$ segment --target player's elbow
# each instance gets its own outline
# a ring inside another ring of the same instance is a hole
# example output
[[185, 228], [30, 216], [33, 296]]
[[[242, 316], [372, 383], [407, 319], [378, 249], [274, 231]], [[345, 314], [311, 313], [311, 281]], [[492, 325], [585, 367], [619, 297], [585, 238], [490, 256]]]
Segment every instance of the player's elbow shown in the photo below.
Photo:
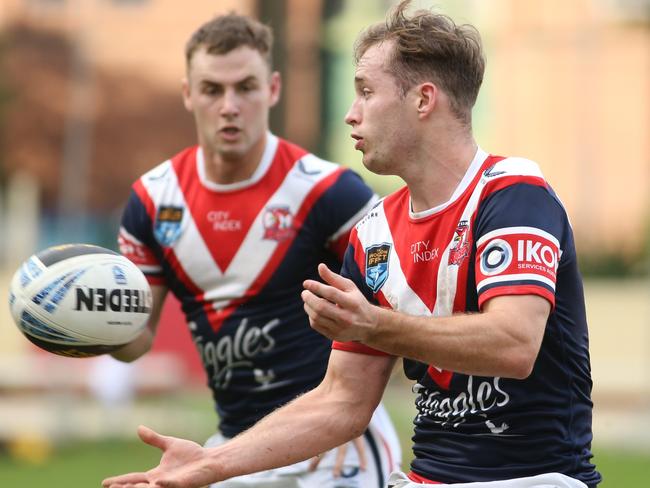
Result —
[[531, 344], [521, 344], [514, 350], [510, 352], [504, 366], [504, 373], [499, 376], [515, 379], [523, 380], [529, 377], [532, 373], [536, 360], [539, 348], [537, 348]]
[[111, 356], [115, 359], [122, 362], [129, 363], [133, 362], [138, 359], [151, 350], [153, 342], [151, 335], [147, 333], [143, 333], [143, 334], [130, 343], [117, 350], [112, 352]]

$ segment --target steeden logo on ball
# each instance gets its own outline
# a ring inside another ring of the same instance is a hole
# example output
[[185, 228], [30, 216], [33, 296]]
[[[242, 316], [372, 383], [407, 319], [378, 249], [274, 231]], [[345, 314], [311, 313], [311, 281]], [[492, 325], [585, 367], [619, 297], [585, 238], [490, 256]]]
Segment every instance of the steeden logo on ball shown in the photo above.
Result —
[[15, 273], [10, 286], [9, 303], [13, 319], [26, 338], [43, 349], [56, 354], [74, 357], [87, 357], [111, 352], [127, 344], [136, 338], [145, 327], [151, 311], [152, 301], [151, 290], [143, 273], [129, 260], [117, 253], [101, 247], [87, 244], [67, 244], [46, 249], [28, 258]]

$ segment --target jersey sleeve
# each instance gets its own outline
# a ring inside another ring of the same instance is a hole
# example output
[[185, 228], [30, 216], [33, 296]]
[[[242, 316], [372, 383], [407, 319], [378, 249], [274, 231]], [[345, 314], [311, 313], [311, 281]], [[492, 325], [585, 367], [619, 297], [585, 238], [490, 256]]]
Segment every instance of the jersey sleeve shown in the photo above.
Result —
[[334, 183], [328, 188], [319, 201], [319, 222], [326, 234], [326, 247], [342, 262], [347, 247], [350, 233], [355, 224], [359, 221], [378, 200], [377, 195], [365, 183], [359, 175], [350, 169], [344, 169]]
[[137, 183], [131, 192], [122, 216], [118, 239], [119, 248], [121, 253], [135, 264], [145, 275], [150, 285], [165, 285], [162, 266], [158, 256], [159, 247], [153, 235], [152, 209], [148, 210], [146, 204], [136, 191]]
[[[367, 300], [374, 304], [378, 304], [372, 291], [366, 284], [358, 264], [355, 258], [355, 242], [360, 245], [355, 237], [355, 233], [353, 230], [347, 250], [344, 257], [341, 273], [341, 275], [353, 281], [357, 287], [364, 295]], [[358, 342], [342, 342], [334, 341], [332, 345], [333, 349], [370, 355], [387, 356], [390, 354], [375, 349]]]
[[558, 268], [562, 255], [562, 243], [566, 236], [569, 223], [563, 207], [548, 187], [519, 183], [504, 188], [487, 197], [479, 208], [476, 219], [475, 234], [476, 249], [474, 269], [479, 309], [488, 300], [496, 296], [533, 294], [543, 297], [555, 307], [555, 288]]

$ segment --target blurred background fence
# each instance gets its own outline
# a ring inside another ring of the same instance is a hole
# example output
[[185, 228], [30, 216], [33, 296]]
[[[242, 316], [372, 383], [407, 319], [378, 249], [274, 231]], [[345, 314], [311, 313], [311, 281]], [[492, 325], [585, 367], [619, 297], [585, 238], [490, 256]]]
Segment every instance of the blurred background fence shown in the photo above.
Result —
[[[133, 181], [145, 171], [195, 141], [193, 122], [181, 104], [180, 81], [184, 74], [183, 44], [196, 27], [215, 14], [233, 10], [258, 16], [274, 28], [276, 39], [274, 59], [284, 79], [284, 95], [272, 114], [272, 131], [360, 172], [381, 195], [401, 185], [397, 178], [377, 178], [363, 169], [342, 118], [353, 96], [352, 44], [360, 29], [381, 18], [394, 2], [386, 0], [192, 0], [191, 6], [171, 0], [4, 0], [0, 8], [0, 296], [5, 296], [11, 273], [22, 260], [38, 249], [62, 242], [90, 242], [114, 249], [119, 217]], [[634, 451], [646, 463], [650, 454], [650, 0], [443, 0], [432, 3], [416, 0], [415, 6], [433, 7], [460, 22], [474, 23], [483, 35], [488, 61], [485, 82], [474, 113], [475, 135], [483, 148], [495, 154], [518, 155], [536, 160], [564, 202], [571, 216], [586, 284], [594, 381], [596, 462], [601, 451]], [[0, 457], [0, 486], [41, 485], [4, 476], [21, 463], [48, 463], [61, 444], [109, 438], [133, 438], [136, 424], [146, 421], [168, 432], [204, 439], [216, 425], [201, 370], [175, 302], [171, 301], [152, 355], [126, 368], [109, 359], [69, 360], [38, 352], [21, 337], [8, 315], [7, 307], [0, 307], [0, 442], [6, 447]], [[407, 447], [411, 403], [404, 397], [410, 386], [396, 375], [387, 399], [394, 414], [403, 419], [401, 429]], [[610, 479], [606, 486], [641, 486]], [[62, 481], [48, 486], [73, 486]]]

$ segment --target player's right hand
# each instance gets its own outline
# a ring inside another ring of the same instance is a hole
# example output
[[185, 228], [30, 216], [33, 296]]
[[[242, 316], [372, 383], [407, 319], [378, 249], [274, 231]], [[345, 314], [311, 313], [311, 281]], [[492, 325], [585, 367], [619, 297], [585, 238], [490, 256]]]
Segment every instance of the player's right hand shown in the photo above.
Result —
[[138, 433], [143, 442], [158, 448], [163, 452], [160, 463], [158, 466], [146, 472], [138, 472], [115, 476], [105, 479], [102, 484], [103, 488], [200, 488], [217, 481], [217, 474], [210, 466], [210, 461], [205, 448], [194, 442], [169, 436], [163, 436], [144, 426], [139, 426]]

